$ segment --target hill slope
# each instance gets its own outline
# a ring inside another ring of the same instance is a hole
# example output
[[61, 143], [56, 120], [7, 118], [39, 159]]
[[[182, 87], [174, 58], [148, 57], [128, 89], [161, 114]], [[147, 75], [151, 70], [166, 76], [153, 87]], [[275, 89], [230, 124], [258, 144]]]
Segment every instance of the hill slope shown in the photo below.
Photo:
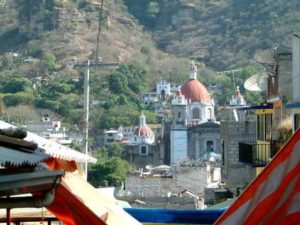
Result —
[[192, 55], [196, 58], [203, 59], [206, 64], [217, 69], [223, 69], [247, 64], [257, 51], [277, 45], [282, 44], [290, 46], [291, 35], [300, 31], [300, 2], [296, 0], [285, 1], [281, 0], [267, 0], [263, 1], [257, 0], [215, 0], [209, 1], [187, 0], [168, 0], [164, 1], [154, 0], [150, 1], [142, 0], [124, 0], [129, 10], [144, 26], [155, 33], [155, 39], [159, 47], [167, 52], [177, 55], [190, 57]]

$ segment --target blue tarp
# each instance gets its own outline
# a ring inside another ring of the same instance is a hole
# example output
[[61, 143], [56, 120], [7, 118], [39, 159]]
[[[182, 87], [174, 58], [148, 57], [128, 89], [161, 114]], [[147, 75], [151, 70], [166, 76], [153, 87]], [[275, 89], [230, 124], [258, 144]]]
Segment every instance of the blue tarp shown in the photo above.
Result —
[[123, 209], [140, 222], [143, 223], [164, 223], [169, 224], [167, 223], [186, 224], [213, 224], [218, 218], [225, 210], [224, 209], [218, 210], [182, 210], [166, 209], [144, 208], [125, 208]]

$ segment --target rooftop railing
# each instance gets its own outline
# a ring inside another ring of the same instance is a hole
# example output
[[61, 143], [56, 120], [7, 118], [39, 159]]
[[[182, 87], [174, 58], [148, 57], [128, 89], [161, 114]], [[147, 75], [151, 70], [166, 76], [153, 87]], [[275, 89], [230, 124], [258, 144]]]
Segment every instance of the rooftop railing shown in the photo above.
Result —
[[270, 142], [271, 143], [262, 143], [264, 144], [258, 143], [240, 142], [239, 145], [239, 160], [240, 162], [252, 165], [254, 167], [264, 167], [272, 158], [275, 154], [276, 153], [276, 149], [274, 145]]

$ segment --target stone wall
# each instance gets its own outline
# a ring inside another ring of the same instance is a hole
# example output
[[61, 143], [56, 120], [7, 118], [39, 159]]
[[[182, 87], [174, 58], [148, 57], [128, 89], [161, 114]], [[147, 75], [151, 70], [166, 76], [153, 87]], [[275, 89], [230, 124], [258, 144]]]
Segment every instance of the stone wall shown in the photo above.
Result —
[[223, 160], [224, 158], [222, 169], [222, 178], [226, 183], [228, 188], [235, 193], [237, 188], [243, 188], [254, 178], [256, 173], [254, 168], [246, 165], [239, 162], [239, 142], [246, 141], [254, 141], [256, 136], [256, 121], [243, 121], [237, 122], [231, 121], [221, 122], [221, 138], [223, 141], [224, 150], [223, 148]]
[[125, 190], [130, 192], [133, 196], [149, 197], [158, 196], [167, 196], [169, 192], [173, 192], [177, 190], [173, 186], [173, 182], [172, 178], [162, 177], [144, 177], [134, 174], [129, 174], [131, 175], [127, 175], [125, 183]]
[[152, 176], [141, 176], [137, 174], [133, 174], [127, 175], [126, 180], [125, 189], [135, 196], [149, 197], [152, 196], [166, 196], [172, 193], [177, 194], [185, 190], [187, 190], [197, 195], [204, 194], [205, 188], [211, 183], [212, 175], [214, 171], [218, 172], [218, 168], [209, 168], [204, 164], [201, 166], [176, 166], [172, 168], [172, 177]]

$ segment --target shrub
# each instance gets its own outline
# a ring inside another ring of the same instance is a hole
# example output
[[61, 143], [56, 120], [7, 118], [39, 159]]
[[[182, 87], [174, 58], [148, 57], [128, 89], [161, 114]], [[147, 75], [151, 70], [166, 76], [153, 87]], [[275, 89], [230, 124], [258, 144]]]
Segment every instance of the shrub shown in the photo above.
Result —
[[24, 105], [29, 104], [31, 104], [33, 100], [33, 95], [31, 93], [23, 92], [17, 92], [19, 93], [11, 94], [5, 94], [3, 97], [3, 101], [4, 103], [7, 107], [12, 106], [16, 106], [20, 104]]

